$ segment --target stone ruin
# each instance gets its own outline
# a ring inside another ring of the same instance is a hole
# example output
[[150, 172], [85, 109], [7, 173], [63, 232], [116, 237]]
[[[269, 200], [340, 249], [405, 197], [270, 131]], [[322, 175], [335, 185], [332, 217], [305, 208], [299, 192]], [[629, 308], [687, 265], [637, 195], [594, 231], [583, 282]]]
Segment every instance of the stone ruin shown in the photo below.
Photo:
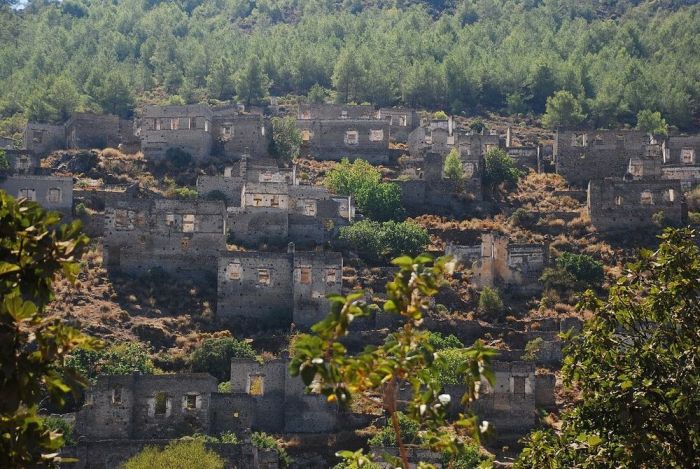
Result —
[[539, 244], [524, 244], [512, 243], [507, 236], [496, 233], [484, 233], [480, 245], [471, 246], [449, 245], [446, 250], [446, 254], [451, 256], [462, 265], [472, 270], [474, 283], [480, 288], [489, 287], [496, 287], [510, 293], [525, 294], [534, 294], [540, 292], [542, 288], [539, 279], [544, 269], [549, 263], [549, 243]]

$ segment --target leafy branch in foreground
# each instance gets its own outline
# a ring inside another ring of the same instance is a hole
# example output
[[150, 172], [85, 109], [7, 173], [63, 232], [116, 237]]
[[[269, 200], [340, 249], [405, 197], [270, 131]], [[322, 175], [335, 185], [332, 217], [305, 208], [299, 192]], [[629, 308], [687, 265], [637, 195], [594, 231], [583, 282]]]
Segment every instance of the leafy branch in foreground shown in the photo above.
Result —
[[[437, 294], [452, 266], [448, 258], [434, 259], [426, 254], [413, 258], [406, 256], [395, 259], [392, 263], [400, 268], [394, 279], [387, 284], [387, 299], [383, 308], [386, 313], [402, 316], [402, 327], [388, 336], [382, 346], [368, 346], [359, 354], [349, 355], [341, 340], [346, 335], [353, 320], [370, 314], [378, 306], [366, 303], [363, 291], [344, 296], [336, 295], [329, 297], [332, 312], [323, 320], [312, 327], [313, 333], [301, 335], [297, 340], [290, 370], [293, 376], [299, 375], [308, 387], [312, 385], [331, 401], [346, 407], [354, 399], [363, 398], [369, 392], [381, 392], [383, 408], [388, 415], [396, 437], [400, 458], [383, 457], [395, 467], [409, 468], [407, 445], [401, 435], [398, 414], [400, 405], [405, 415], [420, 425], [421, 447], [458, 456], [471, 444], [478, 440], [489, 425], [479, 423], [476, 416], [468, 412], [460, 413], [458, 419], [450, 420], [448, 412], [452, 397], [444, 392], [438, 366], [444, 358], [437, 354], [430, 343], [430, 332], [421, 328], [424, 318], [433, 306], [432, 298]], [[464, 406], [478, 398], [478, 386], [483, 378], [493, 385], [494, 378], [490, 363], [496, 352], [478, 341], [471, 347], [464, 349], [464, 359], [457, 370], [466, 390], [460, 402]], [[360, 467], [377, 459], [377, 454], [366, 455], [361, 451], [342, 451], [338, 454], [352, 465]], [[405, 402], [397, 400], [398, 385], [410, 385], [411, 399]]]
[[57, 405], [63, 405], [67, 394], [85, 386], [85, 379], [72, 370], [61, 366], [66, 356], [78, 346], [92, 348], [98, 343], [57, 319], [49, 319], [44, 314], [45, 307], [53, 298], [53, 282], [60, 275], [73, 282], [79, 271], [78, 257], [89, 239], [80, 232], [80, 221], [59, 226], [60, 217], [56, 213], [46, 212], [36, 204], [25, 199], [16, 200], [0, 190], [0, 364], [0, 467], [35, 467], [55, 464], [57, 457], [56, 451], [64, 444], [62, 434], [53, 431], [39, 415], [39, 404], [47, 394]]
[[516, 468], [681, 468], [700, 467], [700, 250], [695, 230], [687, 228], [678, 230], [668, 229], [660, 236], [661, 244], [657, 251], [641, 250], [638, 262], [631, 265], [611, 290], [607, 301], [601, 301], [589, 291], [578, 307], [593, 314], [581, 333], [572, 338], [566, 349], [562, 371], [565, 384], [580, 389], [582, 399], [573, 410], [564, 416], [561, 431], [536, 431], [525, 440], [526, 446], [516, 464]]

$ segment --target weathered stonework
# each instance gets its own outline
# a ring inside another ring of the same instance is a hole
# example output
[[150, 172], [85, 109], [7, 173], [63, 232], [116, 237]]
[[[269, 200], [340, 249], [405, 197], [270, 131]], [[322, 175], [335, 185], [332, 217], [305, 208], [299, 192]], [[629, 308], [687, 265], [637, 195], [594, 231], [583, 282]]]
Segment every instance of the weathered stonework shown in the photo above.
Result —
[[17, 198], [26, 198], [30, 200], [35, 201], [48, 210], [53, 210], [61, 212], [66, 215], [70, 215], [72, 211], [73, 195], [73, 179], [69, 176], [34, 175], [28, 174], [24, 175], [8, 176], [4, 178], [0, 178], [0, 189]]
[[252, 252], [229, 252], [220, 258], [218, 264], [218, 288], [217, 315], [221, 318], [246, 318], [255, 319], [265, 323], [288, 324], [293, 322], [300, 327], [307, 328], [324, 317], [328, 311], [328, 302], [325, 295], [341, 292], [342, 282], [342, 258], [339, 253], [329, 252], [296, 252], [291, 245], [288, 253]]
[[333, 160], [338, 161], [346, 157], [351, 159], [362, 158], [374, 164], [385, 163], [389, 160], [389, 143], [390, 131], [388, 121], [359, 119], [313, 120], [297, 119], [297, 125], [302, 135], [302, 153], [313, 157], [319, 160]]
[[587, 208], [592, 223], [599, 231], [621, 231], [638, 228], [643, 229], [653, 226], [652, 215], [662, 211], [666, 223], [679, 225], [685, 222], [686, 214], [686, 209], [682, 194], [680, 180], [630, 180], [611, 178], [606, 178], [601, 180], [594, 180], [589, 183]]

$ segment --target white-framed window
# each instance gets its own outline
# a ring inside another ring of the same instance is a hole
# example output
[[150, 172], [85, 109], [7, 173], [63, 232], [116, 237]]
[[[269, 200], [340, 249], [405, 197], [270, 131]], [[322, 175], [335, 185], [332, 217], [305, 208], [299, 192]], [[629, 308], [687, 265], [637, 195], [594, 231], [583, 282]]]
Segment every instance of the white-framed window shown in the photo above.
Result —
[[313, 132], [312, 132], [309, 130], [305, 129], [301, 131], [302, 141], [310, 141], [313, 137]]
[[169, 226], [173, 226], [175, 223], [175, 215], [171, 213], [167, 213], [169, 214], [166, 214], [166, 225]]
[[31, 164], [30, 158], [27, 156], [22, 155], [24, 156], [20, 156], [17, 162], [17, 169], [20, 170], [26, 170], [30, 168]]
[[153, 121], [154, 129], [157, 130], [161, 130], [161, 120], [157, 118], [153, 119], [154, 123]]
[[183, 223], [182, 228], [183, 232], [188, 232], [190, 233], [195, 231], [195, 215], [193, 214], [184, 214], [182, 220], [183, 218]]
[[114, 406], [115, 405], [121, 404], [122, 400], [122, 390], [120, 386], [116, 386], [112, 389], [111, 402]]
[[206, 120], [204, 122], [204, 130], [205, 132], [209, 132], [209, 122], [210, 121]]
[[680, 156], [680, 160], [682, 164], [694, 164], [695, 162], [695, 149], [691, 148], [682, 148], [681, 151]]
[[18, 196], [20, 198], [24, 198], [32, 201], [36, 201], [36, 193], [35, 189], [29, 188], [19, 189]]
[[346, 131], [344, 140], [345, 142], [344, 143], [348, 145], [357, 145], [359, 142], [359, 133], [356, 131]]
[[675, 202], [676, 197], [674, 189], [668, 189], [665, 193], [665, 198], [667, 202]]
[[266, 133], [265, 127], [266, 126], [261, 126], [261, 136], [265, 136], [265, 131]]
[[62, 192], [60, 188], [49, 188], [48, 192], [47, 193], [47, 201], [50, 203], [60, 203], [62, 200]]
[[170, 122], [171, 124], [170, 129], [172, 130], [176, 130], [180, 129], [180, 119], [178, 118], [172, 118]]
[[271, 283], [271, 277], [269, 269], [261, 268], [259, 269], [258, 270], [258, 284], [260, 285], [269, 286]]
[[241, 280], [242, 270], [241, 263], [237, 261], [228, 263], [226, 272], [228, 280]]
[[310, 284], [312, 279], [312, 270], [311, 266], [307, 265], [304, 265], [299, 267], [299, 282], [302, 284]]
[[399, 126], [405, 127], [406, 125], [407, 127], [407, 117], [406, 115], [403, 115], [399, 116]]
[[572, 141], [571, 146], [576, 147], [583, 147], [587, 145], [587, 134], [583, 133], [572, 134]]
[[647, 190], [646, 190], [641, 193], [640, 198], [640, 203], [643, 205], [649, 205], [653, 204], [653, 195], [651, 191]]
[[231, 124], [227, 124], [222, 126], [221, 131], [221, 135], [224, 137], [233, 137], [234, 135], [234, 128]]
[[342, 110], [341, 113], [341, 119], [346, 119], [348, 118], [348, 114], [347, 110]]
[[280, 203], [280, 200], [278, 195], [273, 195], [271, 198], [270, 206], [275, 208], [279, 207]]
[[620, 206], [623, 204], [623, 197], [619, 195], [615, 197], [615, 205]]
[[383, 129], [378, 129], [380, 130], [370, 130], [369, 136], [369, 140], [374, 142], [381, 141], [384, 139], [384, 134]]
[[335, 284], [337, 281], [337, 272], [335, 268], [331, 267], [325, 269], [325, 279], [327, 284]]
[[307, 120], [311, 119], [311, 115], [309, 110], [303, 110], [301, 114], [301, 119], [303, 120]]
[[257, 195], [253, 195], [253, 206], [258, 207], [263, 205], [263, 199], [262, 195], [256, 194]]
[[183, 395], [183, 401], [182, 406], [183, 410], [195, 410], [201, 407], [201, 398], [199, 394], [195, 393], [190, 393]]

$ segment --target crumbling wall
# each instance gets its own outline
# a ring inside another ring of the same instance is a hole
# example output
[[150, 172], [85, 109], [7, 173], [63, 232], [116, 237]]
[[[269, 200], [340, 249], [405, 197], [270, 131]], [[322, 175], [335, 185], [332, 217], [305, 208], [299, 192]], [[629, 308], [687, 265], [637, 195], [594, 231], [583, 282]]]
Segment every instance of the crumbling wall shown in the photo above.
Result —
[[172, 274], [188, 277], [197, 277], [208, 273], [215, 276], [218, 257], [226, 248], [225, 209], [223, 201], [190, 201], [170, 199], [159, 199], [152, 195], [141, 198], [124, 195], [121, 199], [108, 201], [105, 210], [104, 261], [108, 267], [132, 273], [142, 273], [154, 268], [160, 268]]
[[680, 181], [674, 180], [626, 180], [611, 178], [600, 180], [594, 180], [589, 183], [587, 208], [593, 225], [600, 231], [614, 231], [638, 228], [647, 228], [653, 225], [652, 215], [662, 211], [667, 223], [678, 225], [684, 223], [686, 216], [686, 208], [683, 202]]
[[117, 147], [121, 141], [120, 132], [120, 120], [118, 116], [107, 114], [85, 113], [74, 113], [65, 125], [66, 141], [66, 147], [76, 149], [90, 149], [94, 148], [101, 149], [108, 147]]
[[379, 115], [372, 105], [350, 105], [338, 104], [316, 103], [300, 103], [297, 118], [300, 120], [325, 120], [348, 119], [374, 119]]
[[297, 127], [301, 130], [303, 141], [302, 152], [319, 160], [333, 160], [338, 161], [346, 157], [351, 159], [362, 158], [373, 164], [386, 163], [389, 158], [389, 139], [390, 131], [388, 122], [376, 120], [339, 119], [337, 120], [297, 120]]
[[420, 123], [417, 113], [414, 109], [404, 108], [381, 108], [378, 113], [378, 118], [382, 120], [388, 120], [390, 128], [390, 137], [392, 141], [406, 143], [411, 132], [417, 128]]
[[577, 131], [557, 131], [553, 148], [556, 172], [566, 178], [568, 182], [584, 187], [591, 180], [600, 179], [611, 176], [621, 177], [627, 172], [629, 160], [636, 156], [644, 156], [649, 139], [643, 132], [634, 130], [604, 130], [595, 132]]
[[250, 245], [257, 245], [258, 243], [273, 242], [281, 242], [286, 241], [289, 237], [289, 214], [286, 210], [264, 207], [252, 207], [243, 209], [230, 206], [227, 210], [227, 229], [234, 242], [242, 243]]
[[72, 212], [73, 194], [73, 181], [71, 176], [22, 175], [16, 176], [8, 176], [4, 179], [0, 181], [0, 189], [17, 198], [25, 198], [35, 201], [48, 210], [56, 210], [68, 215]]
[[327, 294], [340, 294], [342, 285], [342, 269], [343, 263], [341, 254], [336, 252], [296, 252], [293, 261], [294, 274], [293, 295], [294, 306], [293, 317], [294, 323], [301, 328], [308, 328], [325, 317], [330, 309], [330, 304], [326, 298]]
[[240, 114], [227, 111], [215, 111], [213, 120], [215, 144], [215, 152], [228, 158], [232, 161], [240, 159], [244, 155], [254, 158], [263, 158], [269, 155], [269, 151], [272, 135], [272, 128], [262, 115], [254, 114]]
[[262, 252], [227, 252], [218, 259], [217, 315], [223, 319], [237, 317], [254, 318], [262, 323], [289, 324], [292, 320], [292, 258], [291, 254]]
[[190, 105], [186, 106], [146, 106], [140, 124], [141, 148], [146, 158], [153, 160], [161, 160], [165, 158], [167, 150], [171, 148], [176, 148], [187, 152], [196, 160], [202, 160], [208, 158], [211, 153], [213, 144], [212, 131], [212, 112], [206, 105]]
[[29, 122], [23, 133], [23, 148], [38, 155], [43, 156], [55, 150], [64, 148], [66, 143], [66, 138], [65, 127], [62, 125], [56, 125], [36, 123]]

